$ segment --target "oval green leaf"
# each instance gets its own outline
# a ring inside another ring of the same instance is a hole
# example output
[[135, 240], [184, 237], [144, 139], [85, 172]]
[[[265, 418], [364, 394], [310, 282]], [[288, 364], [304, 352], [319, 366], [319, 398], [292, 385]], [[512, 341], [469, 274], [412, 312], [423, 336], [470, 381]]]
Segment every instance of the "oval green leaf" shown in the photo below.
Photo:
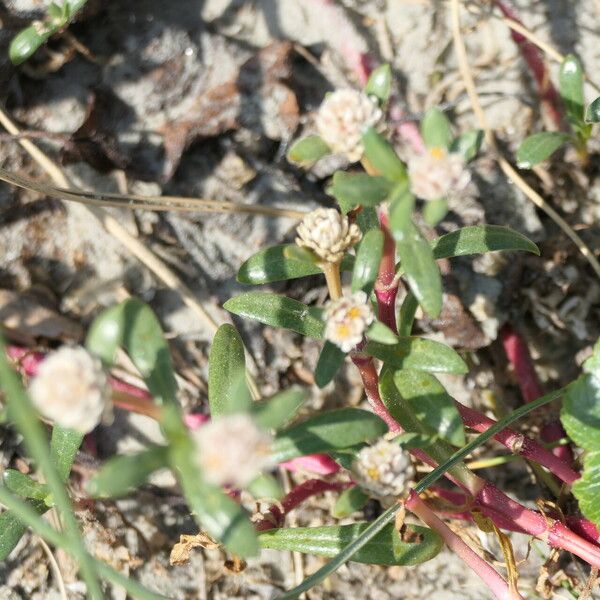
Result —
[[252, 401], [246, 382], [245, 350], [241, 337], [233, 325], [225, 324], [220, 326], [215, 335], [209, 354], [208, 377], [208, 397], [211, 415], [213, 418], [238, 412], [244, 412], [249, 409]]
[[421, 371], [403, 369], [395, 372], [394, 381], [402, 397], [412, 406], [415, 416], [432, 432], [456, 446], [462, 446], [465, 442], [464, 425], [453, 398], [448, 394], [440, 382], [431, 374]]
[[600, 97], [598, 97], [588, 106], [585, 119], [587, 123], [596, 123], [600, 122]]
[[481, 148], [484, 138], [484, 134], [483, 130], [472, 130], [464, 133], [454, 139], [450, 147], [450, 152], [460, 154], [464, 158], [465, 162], [469, 162], [475, 158]]
[[421, 133], [425, 143], [428, 148], [441, 148], [448, 149], [453, 139], [450, 122], [444, 113], [439, 109], [435, 107], [428, 110], [421, 122]]
[[13, 493], [24, 498], [44, 501], [50, 493], [47, 486], [34, 481], [31, 477], [14, 469], [7, 469], [3, 475], [5, 486]]
[[392, 189], [392, 183], [383, 177], [375, 176], [371, 176], [364, 173], [347, 173], [339, 171], [334, 174], [332, 183], [327, 189], [327, 193], [335, 197], [343, 213], [346, 214], [350, 211], [358, 206], [366, 206], [370, 207], [378, 205], [387, 198]]
[[550, 157], [556, 151], [564, 144], [572, 138], [567, 134], [559, 132], [541, 132], [530, 136], [525, 139], [518, 148], [516, 156], [518, 166], [523, 169], [529, 169]]
[[296, 300], [284, 296], [263, 292], [249, 292], [237, 296], [227, 301], [224, 305], [225, 309], [239, 316], [256, 320], [264, 324], [276, 327], [280, 327], [291, 330], [309, 337], [320, 339], [323, 335], [324, 329], [324, 324], [320, 317], [321, 311], [306, 305]]
[[382, 231], [378, 229], [371, 229], [364, 235], [357, 252], [352, 277], [352, 292], [362, 290], [369, 295], [373, 289], [379, 270], [383, 250], [384, 238]]
[[461, 374], [468, 372], [467, 365], [456, 351], [445, 344], [418, 337], [404, 337], [396, 345], [388, 345], [369, 341], [364, 349], [365, 352], [383, 361], [387, 365], [396, 369], [411, 369], [430, 372], [439, 372]]
[[303, 164], [309, 164], [314, 162], [325, 156], [331, 152], [330, 148], [320, 136], [316, 135], [311, 135], [297, 141], [292, 145], [287, 154], [287, 159], [291, 162]]
[[380, 175], [393, 183], [401, 183], [407, 181], [407, 172], [405, 166], [396, 153], [392, 145], [378, 132], [373, 127], [369, 127], [362, 136], [362, 140], [364, 148], [364, 154], [369, 164], [374, 170], [376, 175]]
[[283, 391], [269, 398], [257, 401], [252, 403], [250, 410], [258, 426], [264, 429], [277, 429], [291, 421], [305, 400], [307, 395], [304, 390], [291, 388]]
[[314, 376], [316, 385], [322, 389], [332, 380], [337, 372], [343, 364], [346, 356], [344, 352], [336, 345], [326, 340], [320, 353], [316, 367]]
[[561, 411], [561, 421], [569, 437], [582, 448], [589, 450], [600, 451], [600, 379], [593, 375], [587, 374], [581, 376], [574, 382], [568, 386], [564, 399]]
[[374, 96], [380, 104], [384, 104], [389, 99], [391, 92], [392, 74], [390, 64], [384, 64], [373, 70], [369, 78], [365, 87], [365, 93], [370, 96]]
[[286, 461], [296, 457], [342, 449], [379, 438], [387, 432], [387, 426], [378, 416], [369, 411], [353, 408], [344, 408], [319, 414], [312, 417], [279, 433], [276, 438], [273, 448], [274, 460], [278, 463]]
[[538, 247], [525, 236], [507, 227], [492, 225], [467, 226], [431, 241], [431, 245], [434, 257], [438, 259], [497, 251], [510, 251], [517, 250], [531, 252], [536, 255], [540, 254]]
[[579, 58], [572, 54], [566, 56], [561, 65], [559, 72], [559, 91], [564, 103], [569, 121], [576, 127], [580, 126], [583, 122], [584, 116], [584, 74], [583, 67]]
[[342, 492], [337, 500], [332, 512], [332, 517], [339, 519], [348, 517], [360, 510], [365, 506], [369, 499], [368, 494], [363, 489], [356, 485]]
[[[274, 529], [259, 534], [259, 542], [263, 548], [293, 551], [330, 558], [335, 556], [363, 533], [370, 523], [357, 523], [349, 525]], [[416, 565], [431, 559], [438, 554], [443, 545], [440, 537], [433, 531], [425, 527], [410, 525], [410, 529], [420, 537], [422, 541], [415, 543], [403, 542], [392, 524], [386, 526], [352, 556], [351, 560], [356, 562], [389, 566], [394, 565]]]

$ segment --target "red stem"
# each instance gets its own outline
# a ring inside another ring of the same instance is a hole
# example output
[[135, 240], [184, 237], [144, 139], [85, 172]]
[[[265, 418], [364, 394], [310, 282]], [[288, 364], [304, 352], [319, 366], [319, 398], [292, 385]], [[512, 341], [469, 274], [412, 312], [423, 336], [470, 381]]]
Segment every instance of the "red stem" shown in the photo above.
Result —
[[[538, 88], [538, 93], [543, 104], [552, 120], [558, 129], [562, 128], [563, 120], [563, 113], [561, 99], [556, 89], [552, 84], [548, 70], [545, 63], [543, 54], [540, 49], [521, 34], [511, 29], [511, 37], [520, 49], [521, 53], [531, 72]], [[495, 0], [495, 4], [506, 17], [522, 25], [523, 24], [515, 10], [510, 3], [503, 0]]]
[[[508, 360], [513, 366], [519, 387], [525, 402], [529, 402], [543, 395], [543, 390], [535, 369], [528, 347], [523, 339], [510, 325], [506, 325], [501, 332], [502, 343]], [[544, 425], [540, 433], [542, 440], [547, 443], [552, 443], [564, 438], [566, 434], [562, 425], [559, 421], [553, 420]], [[567, 464], [572, 465], [574, 461], [573, 451], [569, 444], [564, 444], [551, 449], [553, 454]]]
[[321, 494], [327, 491], [342, 491], [354, 485], [352, 482], [331, 482], [318, 479], [310, 479], [295, 487], [284, 497], [279, 505], [274, 505], [268, 509], [268, 514], [255, 524], [257, 531], [263, 531], [283, 526], [285, 516], [292, 510], [310, 497], [316, 495]]
[[396, 278], [396, 245], [390, 230], [387, 212], [382, 209], [379, 214], [381, 230], [384, 236], [383, 252], [378, 275], [375, 285], [375, 293], [378, 303], [379, 320], [389, 327], [392, 331], [397, 332], [395, 304], [398, 291], [399, 282]]
[[483, 559], [478, 555], [456, 534], [442, 521], [433, 512], [420, 498], [413, 490], [405, 503], [406, 508], [412, 512], [429, 527], [437, 532], [449, 548], [454, 552], [477, 574], [498, 600], [505, 600], [523, 599], [517, 590], [512, 590], [506, 581]]
[[[570, 485], [579, 478], [580, 474], [575, 471], [565, 462], [550, 451], [542, 447], [535, 441], [507, 427], [493, 437], [493, 438], [515, 454], [533, 461], [545, 467], [564, 482]], [[494, 420], [456, 401], [457, 406], [465, 426], [480, 433], [484, 432], [497, 422]]]

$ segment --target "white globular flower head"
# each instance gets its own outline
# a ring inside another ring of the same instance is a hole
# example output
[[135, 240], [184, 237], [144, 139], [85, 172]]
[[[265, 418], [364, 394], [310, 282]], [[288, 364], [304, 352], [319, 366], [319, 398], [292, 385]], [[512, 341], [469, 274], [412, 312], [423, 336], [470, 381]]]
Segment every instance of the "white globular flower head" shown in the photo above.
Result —
[[366, 293], [361, 290], [349, 296], [345, 296], [330, 302], [325, 311], [325, 339], [336, 345], [344, 352], [348, 352], [361, 342], [368, 326], [373, 322], [375, 317]]
[[373, 445], [365, 447], [359, 451], [352, 467], [358, 483], [364, 488], [372, 492], [380, 498], [396, 497], [405, 492], [415, 473], [411, 462], [406, 452], [398, 444], [383, 438]]
[[298, 226], [296, 242], [299, 246], [309, 249], [323, 262], [339, 263], [347, 250], [356, 244], [363, 237], [359, 228], [355, 223], [350, 223], [346, 216], [333, 209], [318, 208], [307, 215]]
[[366, 128], [377, 125], [382, 117], [382, 112], [375, 102], [368, 96], [360, 91], [348, 89], [341, 89], [328, 94], [319, 109], [316, 119], [316, 126], [321, 137], [335, 153], [344, 154], [352, 163], [360, 160], [364, 151], [362, 143], [362, 136]]
[[463, 157], [457, 153], [449, 153], [444, 148], [435, 147], [426, 150], [424, 154], [412, 156], [408, 161], [408, 169], [412, 192], [418, 197], [424, 200], [436, 200], [456, 196], [466, 188], [470, 181], [470, 174], [466, 167]]
[[251, 417], [244, 413], [238, 413], [221, 417], [191, 432], [197, 449], [197, 462], [208, 482], [216, 485], [241, 488], [247, 485], [264, 469], [271, 466], [270, 450], [272, 443], [272, 437], [265, 431], [259, 428]]
[[64, 346], [51, 354], [40, 364], [38, 372], [29, 385], [29, 391], [32, 402], [42, 416], [62, 427], [76, 430], [86, 434], [96, 427], [109, 409], [110, 391], [105, 373], [99, 360], [82, 347]]

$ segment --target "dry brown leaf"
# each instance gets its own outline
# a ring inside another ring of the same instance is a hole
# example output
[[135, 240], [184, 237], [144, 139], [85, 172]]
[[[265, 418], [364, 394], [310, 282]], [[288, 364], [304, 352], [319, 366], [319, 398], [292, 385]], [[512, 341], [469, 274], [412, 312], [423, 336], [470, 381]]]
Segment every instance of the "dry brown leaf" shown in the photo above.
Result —
[[219, 544], [215, 542], [212, 538], [205, 534], [200, 533], [195, 535], [181, 535], [179, 541], [172, 549], [170, 555], [170, 562], [171, 566], [176, 566], [185, 564], [189, 561], [191, 552], [195, 548], [200, 547], [208, 549], [218, 548]]

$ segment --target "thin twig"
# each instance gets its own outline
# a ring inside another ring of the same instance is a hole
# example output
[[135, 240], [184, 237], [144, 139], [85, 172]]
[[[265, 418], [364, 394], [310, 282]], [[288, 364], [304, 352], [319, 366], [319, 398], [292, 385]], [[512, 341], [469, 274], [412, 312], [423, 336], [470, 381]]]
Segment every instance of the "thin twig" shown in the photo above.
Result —
[[37, 540], [47, 557], [49, 562], [58, 586], [60, 595], [62, 600], [68, 600], [68, 597], [65, 585], [63, 576], [57, 561], [48, 545], [42, 537], [37, 537]]
[[450, 0], [452, 21], [452, 28], [455, 50], [461, 75], [474, 112], [480, 127], [484, 130], [486, 139], [500, 167], [505, 174], [535, 205], [546, 213], [573, 242], [588, 262], [596, 274], [600, 279], [600, 264], [593, 253], [585, 243], [564, 219], [544, 200], [542, 196], [527, 184], [514, 168], [502, 155], [497, 145], [493, 131], [490, 127], [481, 105], [469, 64], [468, 58], [460, 27], [460, 0]]

